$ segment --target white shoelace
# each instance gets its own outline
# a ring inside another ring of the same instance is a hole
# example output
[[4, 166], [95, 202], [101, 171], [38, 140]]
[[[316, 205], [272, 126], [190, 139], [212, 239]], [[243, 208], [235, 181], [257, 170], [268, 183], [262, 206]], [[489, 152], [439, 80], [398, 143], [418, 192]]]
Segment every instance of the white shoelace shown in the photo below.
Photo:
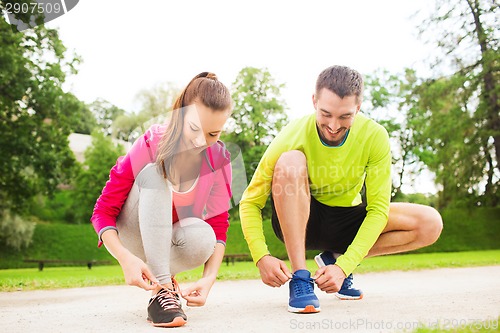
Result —
[[181, 306], [180, 298], [177, 291], [171, 290], [165, 288], [161, 290], [153, 297], [153, 301], [156, 297], [157, 298], [159, 303], [164, 310], [175, 308], [180, 308]]

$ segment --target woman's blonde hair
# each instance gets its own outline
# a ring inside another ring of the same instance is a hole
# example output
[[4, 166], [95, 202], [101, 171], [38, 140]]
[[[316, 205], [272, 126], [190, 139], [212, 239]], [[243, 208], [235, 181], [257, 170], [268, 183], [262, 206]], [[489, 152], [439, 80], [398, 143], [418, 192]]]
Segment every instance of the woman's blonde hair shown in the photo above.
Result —
[[176, 153], [177, 153], [183, 130], [184, 119], [186, 111], [186, 106], [193, 104], [195, 100], [214, 111], [226, 111], [232, 107], [232, 103], [230, 93], [227, 87], [217, 79], [215, 74], [208, 72], [202, 72], [194, 77], [183, 90], [174, 103], [172, 108], [173, 110], [166, 130], [159, 142], [156, 163], [163, 175], [165, 179], [172, 179], [174, 172], [173, 167]]

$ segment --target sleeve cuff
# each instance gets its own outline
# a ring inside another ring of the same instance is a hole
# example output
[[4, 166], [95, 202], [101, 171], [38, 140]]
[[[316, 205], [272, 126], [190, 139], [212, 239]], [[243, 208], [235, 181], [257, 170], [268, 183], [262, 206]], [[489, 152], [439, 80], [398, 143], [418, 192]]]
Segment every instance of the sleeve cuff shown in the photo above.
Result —
[[346, 276], [348, 276], [356, 269], [359, 264], [350, 260], [343, 255], [341, 255], [336, 261], [336, 265], [340, 267]]
[[98, 234], [98, 247], [101, 247], [103, 243], [102, 238], [101, 238], [103, 233], [108, 230], [113, 229], [111, 230], [116, 230], [117, 234], [118, 233], [118, 229], [116, 227], [112, 226], [108, 226], [101, 229]]
[[257, 253], [259, 254], [252, 255], [252, 258], [255, 265], [257, 264], [260, 259], [267, 255], [271, 255], [269, 251], [266, 248], [266, 251], [262, 252]]

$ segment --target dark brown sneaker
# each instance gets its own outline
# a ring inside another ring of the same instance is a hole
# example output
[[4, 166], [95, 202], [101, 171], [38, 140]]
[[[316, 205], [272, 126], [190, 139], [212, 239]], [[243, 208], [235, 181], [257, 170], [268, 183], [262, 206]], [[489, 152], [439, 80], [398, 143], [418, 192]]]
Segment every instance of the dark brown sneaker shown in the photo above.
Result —
[[175, 291], [167, 288], [163, 288], [155, 295], [151, 299], [148, 306], [148, 319], [154, 326], [161, 327], [176, 327], [183, 326], [187, 321], [187, 317], [182, 309], [179, 294], [179, 289], [176, 282], [173, 282]]

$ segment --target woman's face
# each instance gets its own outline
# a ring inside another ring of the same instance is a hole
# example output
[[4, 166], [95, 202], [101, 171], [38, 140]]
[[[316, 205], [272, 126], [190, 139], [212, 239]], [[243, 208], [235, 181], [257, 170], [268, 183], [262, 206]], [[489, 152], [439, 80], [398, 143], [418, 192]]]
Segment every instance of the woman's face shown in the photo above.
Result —
[[194, 104], [188, 106], [186, 112], [184, 119], [182, 142], [182, 150], [192, 151], [194, 153], [199, 153], [216, 142], [220, 136], [224, 125], [230, 115], [230, 110], [218, 111], [220, 110], [215, 111], [200, 103], [195, 100]]

